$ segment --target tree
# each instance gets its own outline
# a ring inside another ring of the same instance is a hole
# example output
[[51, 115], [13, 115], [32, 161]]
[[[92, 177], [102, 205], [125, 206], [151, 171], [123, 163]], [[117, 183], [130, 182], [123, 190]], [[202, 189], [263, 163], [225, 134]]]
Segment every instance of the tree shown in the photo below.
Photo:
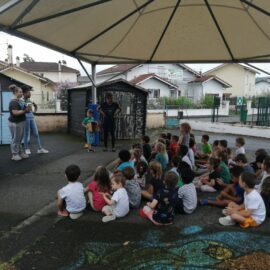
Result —
[[24, 63], [25, 62], [35, 62], [35, 60], [30, 56], [28, 54], [24, 53], [23, 56]]

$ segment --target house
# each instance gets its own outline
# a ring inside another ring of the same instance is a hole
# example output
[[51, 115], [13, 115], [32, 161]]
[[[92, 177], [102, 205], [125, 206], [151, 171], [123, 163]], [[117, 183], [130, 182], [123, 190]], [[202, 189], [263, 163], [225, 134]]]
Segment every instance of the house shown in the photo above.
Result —
[[177, 97], [181, 95], [181, 93], [178, 89], [178, 86], [164, 79], [153, 73], [151, 74], [144, 74], [140, 75], [129, 81], [130, 82], [147, 90], [149, 94], [149, 98], [168, 97], [168, 96], [173, 97]]
[[256, 80], [255, 86], [256, 96], [259, 96], [270, 95], [270, 77], [257, 77]]
[[24, 69], [39, 75], [40, 76], [45, 77], [57, 84], [62, 83], [70, 83], [77, 84], [79, 74], [81, 73], [77, 70], [67, 66], [60, 61], [58, 63], [54, 62], [26, 62], [18, 63], [16, 64]]
[[252, 68], [236, 63], [231, 64], [227, 63], [218, 66], [208, 71], [203, 74], [204, 76], [208, 76], [212, 75], [217, 77], [231, 85], [231, 88], [226, 88], [224, 92], [224, 97], [234, 97], [239, 96], [250, 97], [255, 95], [255, 77], [258, 72]]
[[53, 108], [55, 83], [50, 80], [35, 73], [30, 72], [22, 68], [15, 65], [7, 65], [0, 70], [0, 74], [3, 74], [14, 80], [18, 81], [29, 86], [33, 87], [32, 97], [35, 102], [39, 107], [39, 112], [48, 112], [55, 111], [55, 108]]
[[[177, 97], [181, 93], [182, 96], [185, 96], [188, 92], [189, 82], [196, 79], [200, 74], [183, 64], [142, 64], [138, 65], [132, 64], [120, 64], [108, 68], [97, 73], [97, 83], [105, 81], [112, 79], [121, 78], [126, 80], [131, 81], [140, 76], [148, 74], [155, 74], [160, 79], [163, 79], [163, 84], [160, 83], [161, 82], [159, 79], [160, 89], [160, 93], [167, 93], [167, 97], [173, 96]], [[152, 77], [150, 82], [148, 78], [147, 89], [155, 89], [157, 90], [156, 86], [158, 79]], [[173, 92], [168, 91], [168, 86], [174, 88]], [[177, 86], [178, 90], [175, 90], [175, 86]], [[172, 85], [168, 85], [169, 82]]]
[[226, 89], [231, 87], [231, 85], [216, 76], [208, 75], [210, 76], [202, 76], [197, 78], [193, 81], [189, 82], [190, 85], [189, 90], [188, 97], [196, 102], [198, 102], [208, 95], [215, 96], [219, 96], [221, 100], [223, 99], [223, 95]]

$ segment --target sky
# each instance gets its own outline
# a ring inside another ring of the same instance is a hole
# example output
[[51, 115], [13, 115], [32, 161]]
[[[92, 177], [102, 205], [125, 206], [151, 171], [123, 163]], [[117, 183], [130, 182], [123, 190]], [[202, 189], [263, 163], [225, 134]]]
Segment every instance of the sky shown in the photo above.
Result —
[[[85, 74], [77, 60], [73, 58], [57, 52], [46, 48], [25, 40], [10, 35], [0, 31], [0, 60], [4, 61], [7, 57], [7, 45], [10, 44], [13, 46], [13, 60], [15, 63], [15, 58], [19, 55], [21, 62], [25, 53], [32, 57], [36, 61], [53, 62], [57, 62], [60, 60], [65, 60], [68, 66], [79, 70], [83, 76]], [[204, 72], [208, 70], [217, 66], [217, 64], [188, 64], [188, 66], [199, 72], [199, 71]], [[253, 65], [270, 73], [270, 63], [263, 64], [254, 64]], [[110, 67], [112, 65], [97, 65], [97, 71]], [[85, 62], [85, 66], [88, 72], [91, 74], [91, 65], [86, 63]], [[257, 76], [267, 76], [267, 74], [262, 73]]]

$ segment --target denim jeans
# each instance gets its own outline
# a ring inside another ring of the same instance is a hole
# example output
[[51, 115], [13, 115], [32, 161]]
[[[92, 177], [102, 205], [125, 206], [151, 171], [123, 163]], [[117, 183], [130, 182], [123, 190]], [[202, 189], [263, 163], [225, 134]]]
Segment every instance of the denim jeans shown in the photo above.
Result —
[[40, 149], [42, 148], [39, 135], [37, 126], [34, 118], [26, 118], [24, 129], [24, 148], [27, 149], [30, 147], [28, 145], [29, 141], [29, 137], [32, 130], [32, 134], [35, 138], [36, 142], [38, 146], [38, 149]]
[[21, 148], [21, 143], [23, 136], [25, 121], [17, 123], [11, 122], [9, 120], [9, 127], [11, 134], [11, 143], [10, 145], [12, 154], [15, 155], [20, 153], [22, 149]]

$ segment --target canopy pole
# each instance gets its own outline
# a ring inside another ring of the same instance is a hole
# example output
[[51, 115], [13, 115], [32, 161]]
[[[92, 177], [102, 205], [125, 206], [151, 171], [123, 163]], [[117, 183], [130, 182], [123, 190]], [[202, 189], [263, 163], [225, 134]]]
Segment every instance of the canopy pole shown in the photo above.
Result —
[[91, 65], [92, 69], [91, 67], [92, 71], [92, 79], [93, 83], [92, 90], [92, 99], [94, 104], [96, 104], [97, 100], [97, 95], [96, 80], [96, 64], [92, 63]]
[[92, 100], [93, 104], [96, 104], [97, 101], [96, 96], [96, 86], [95, 82], [96, 78], [96, 64], [91, 64], [92, 68], [92, 76], [90, 75], [83, 64], [79, 58], [77, 58], [78, 61], [81, 66], [89, 79], [92, 83]]

